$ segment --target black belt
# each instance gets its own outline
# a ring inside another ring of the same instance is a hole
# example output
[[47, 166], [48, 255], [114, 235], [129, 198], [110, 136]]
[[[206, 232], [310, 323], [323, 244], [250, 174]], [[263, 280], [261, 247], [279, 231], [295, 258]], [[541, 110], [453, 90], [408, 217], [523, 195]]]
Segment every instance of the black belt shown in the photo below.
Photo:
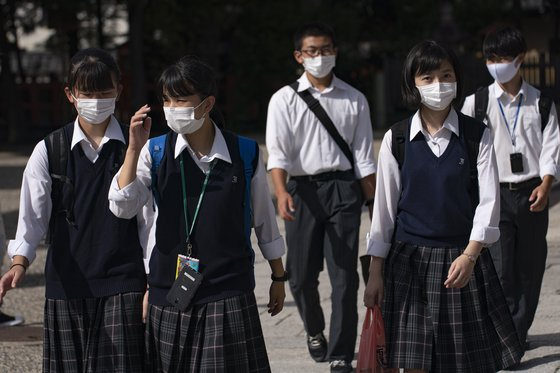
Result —
[[326, 172], [314, 175], [292, 176], [289, 178], [298, 181], [316, 182], [320, 182], [334, 180], [345, 180], [350, 181], [355, 180], [355, 176], [353, 170], [349, 170], [345, 171], [336, 171]]
[[542, 182], [541, 178], [537, 177], [521, 182], [517, 183], [500, 183], [500, 187], [506, 188], [513, 191], [514, 190], [519, 190], [537, 186], [538, 185]]

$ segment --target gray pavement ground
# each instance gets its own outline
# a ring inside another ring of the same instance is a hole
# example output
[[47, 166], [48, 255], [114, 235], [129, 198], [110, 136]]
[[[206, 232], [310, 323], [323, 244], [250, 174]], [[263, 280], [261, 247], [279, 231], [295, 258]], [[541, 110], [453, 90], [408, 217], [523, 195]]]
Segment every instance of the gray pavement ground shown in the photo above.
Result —
[[[14, 314], [19, 313], [25, 317], [26, 322], [24, 326], [0, 329], [0, 373], [25, 372], [41, 372], [43, 306], [44, 302], [44, 287], [43, 272], [46, 253], [45, 247], [40, 247], [36, 261], [29, 269], [23, 284], [9, 293], [2, 307], [3, 312]], [[555, 188], [551, 202], [554, 206], [550, 209], [550, 225], [548, 237], [549, 251], [543, 286], [536, 318], [529, 334], [532, 349], [525, 354], [521, 365], [517, 371], [522, 372], [547, 373], [560, 372], [560, 203], [560, 188]], [[266, 312], [270, 271], [268, 265], [257, 248], [256, 267], [256, 295], [261, 315], [261, 319], [272, 369], [274, 373], [319, 372], [329, 372], [328, 363], [316, 363], [308, 356], [305, 340], [305, 331], [288, 288], [284, 311], [272, 318]], [[19, 191], [23, 169], [32, 148], [26, 147], [14, 149], [0, 148], [0, 203], [6, 228], [7, 237], [12, 238], [15, 234], [19, 200]], [[322, 303], [327, 321], [329, 320], [331, 305], [329, 279], [324, 271], [320, 278], [320, 288]], [[365, 210], [362, 216], [361, 235], [361, 251], [365, 251], [365, 234], [369, 227], [369, 219]], [[360, 333], [365, 311], [361, 301], [365, 285], [361, 281], [359, 293], [359, 320], [358, 331]], [[283, 231], [284, 225], [279, 219], [279, 225]], [[8, 267], [6, 259], [2, 272]], [[376, 140], [376, 150], [380, 144]], [[357, 352], [359, 340], [355, 346]]]

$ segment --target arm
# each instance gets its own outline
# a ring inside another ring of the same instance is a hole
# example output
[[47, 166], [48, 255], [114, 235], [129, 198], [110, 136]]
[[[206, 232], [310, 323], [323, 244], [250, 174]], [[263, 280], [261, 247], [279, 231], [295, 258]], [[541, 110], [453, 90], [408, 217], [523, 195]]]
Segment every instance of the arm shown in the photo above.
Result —
[[539, 159], [540, 178], [544, 181], [532, 191], [529, 201], [533, 202], [530, 207], [530, 212], [538, 212], [543, 210], [547, 206], [551, 187], [559, 172], [560, 144], [560, 139], [558, 119], [555, 105], [552, 105], [548, 122], [543, 132], [542, 148]]
[[26, 268], [33, 262], [36, 256], [36, 249], [40, 242], [47, 232], [52, 209], [52, 202], [51, 195], [52, 181], [49, 173], [48, 156], [45, 142], [41, 141], [35, 147], [29, 159], [23, 174], [21, 190], [18, 222], [16, 236], [8, 245], [8, 255], [12, 260], [12, 265], [10, 269], [0, 280], [0, 304], [6, 292], [17, 286], [24, 276]]
[[448, 272], [448, 277], [444, 283], [447, 288], [462, 288], [468, 283], [471, 277], [475, 262], [484, 246], [496, 242], [499, 238], [500, 202], [500, 196], [498, 176], [495, 153], [493, 147], [493, 140], [489, 129], [486, 129], [481, 140], [477, 162], [478, 179], [479, 189], [479, 203], [475, 211], [473, 222], [473, 227], [471, 231], [470, 240], [462, 255], [455, 259]]
[[287, 173], [285, 170], [279, 168], [275, 168], [271, 170], [271, 176], [273, 183], [276, 197], [277, 201], [278, 211], [281, 218], [287, 221], [293, 221], [295, 218], [293, 214], [295, 211], [295, 206], [293, 202], [293, 198], [286, 189], [286, 185]]
[[370, 231], [367, 237], [367, 254], [371, 256], [370, 271], [366, 288], [364, 295], [364, 302], [367, 307], [371, 307], [376, 304], [381, 304], [383, 297], [383, 280], [382, 276], [384, 259], [387, 255], [391, 246], [393, 233], [396, 221], [397, 206], [401, 191], [400, 171], [397, 162], [392, 153], [391, 147], [392, 139], [392, 134], [390, 130], [384, 136], [379, 154], [379, 160], [377, 176], [377, 185], [375, 191], [375, 198], [376, 202], [373, 207], [372, 221]]
[[375, 174], [371, 174], [361, 179], [360, 182], [363, 198], [369, 211], [370, 219], [372, 218], [373, 208], [373, 204], [375, 192], [375, 182], [376, 184]]
[[[274, 207], [271, 199], [261, 152], [259, 152], [259, 161], [254, 175], [251, 181], [251, 204], [253, 215], [253, 225], [258, 242], [259, 247], [264, 256], [269, 262], [272, 273], [275, 277], [280, 277], [284, 276], [285, 272], [281, 256], [285, 253], [284, 242], [278, 228]], [[270, 299], [268, 305], [268, 312], [273, 316], [279, 313], [283, 308], [285, 293], [284, 282], [272, 281], [270, 288]]]

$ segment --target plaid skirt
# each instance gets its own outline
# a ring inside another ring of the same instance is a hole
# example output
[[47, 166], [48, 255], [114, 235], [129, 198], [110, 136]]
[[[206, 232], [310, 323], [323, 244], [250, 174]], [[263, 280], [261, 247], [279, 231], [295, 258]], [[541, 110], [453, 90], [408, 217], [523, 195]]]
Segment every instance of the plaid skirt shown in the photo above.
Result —
[[433, 373], [446, 372], [495, 372], [518, 362], [523, 354], [507, 304], [489, 252], [485, 248], [476, 262], [470, 282], [462, 289], [448, 289], [444, 287], [450, 265], [462, 252], [463, 248], [435, 248], [409, 245], [398, 242], [393, 244], [385, 263], [385, 293], [383, 307], [389, 367], [420, 369]]
[[148, 324], [146, 335], [147, 367], [149, 372], [194, 372], [198, 373], [215, 372], [270, 372], [269, 363], [254, 293], [253, 292], [195, 306], [182, 313], [176, 307], [149, 305]]
[[144, 333], [145, 327], [142, 321], [142, 307], [143, 293], [137, 292], [133, 292], [98, 298], [64, 300], [46, 299], [44, 317], [43, 372], [123, 372], [144, 372]]

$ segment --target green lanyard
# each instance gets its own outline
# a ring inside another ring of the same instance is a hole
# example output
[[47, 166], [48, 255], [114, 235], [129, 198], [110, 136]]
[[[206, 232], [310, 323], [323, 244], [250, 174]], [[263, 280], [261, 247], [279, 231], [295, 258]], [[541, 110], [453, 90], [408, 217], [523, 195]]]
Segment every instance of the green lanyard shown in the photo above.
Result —
[[183, 158], [183, 152], [180, 155], [180, 164], [182, 183], [183, 201], [183, 205], [185, 225], [186, 242], [187, 250], [187, 256], [190, 256], [192, 253], [192, 245], [190, 241], [194, 226], [196, 222], [200, 208], [203, 198], [210, 176], [212, 170], [217, 160], [213, 160], [210, 164], [209, 172], [206, 175], [201, 191], [195, 211], [192, 224], [189, 230], [188, 219], [187, 207], [186, 184], [186, 180], [184, 171]]

